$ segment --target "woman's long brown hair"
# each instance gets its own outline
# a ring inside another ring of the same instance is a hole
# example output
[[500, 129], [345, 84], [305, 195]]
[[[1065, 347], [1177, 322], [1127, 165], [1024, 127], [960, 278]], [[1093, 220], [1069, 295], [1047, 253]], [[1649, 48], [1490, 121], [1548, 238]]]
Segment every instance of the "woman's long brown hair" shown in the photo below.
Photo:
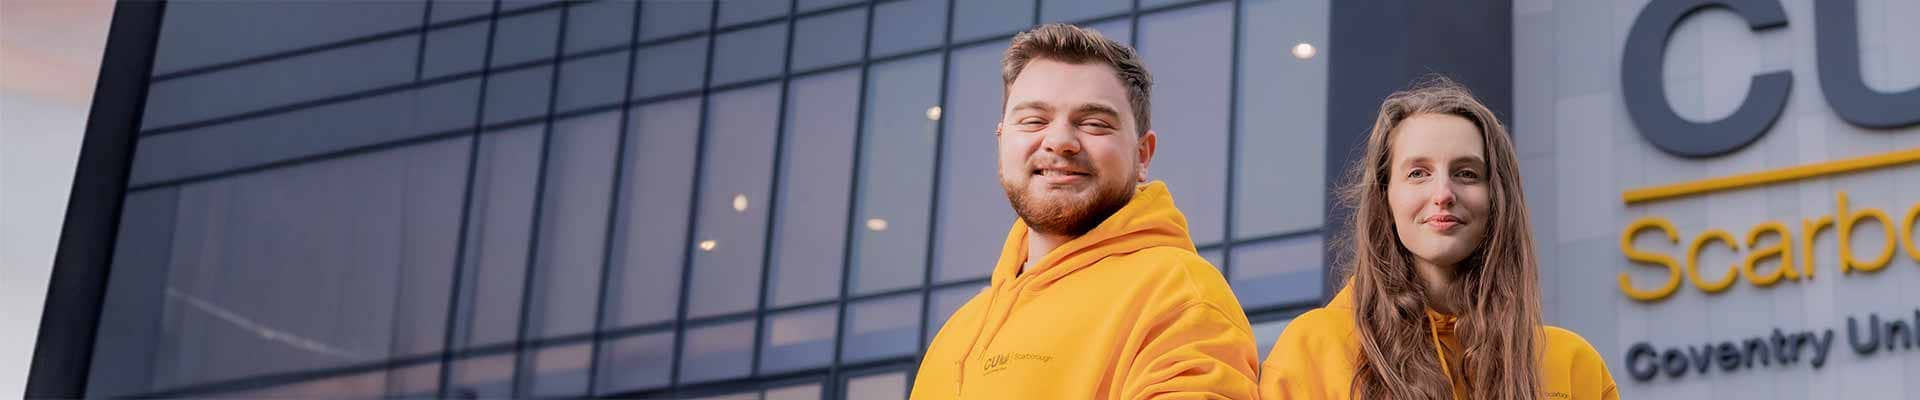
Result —
[[1463, 365], [1451, 367], [1465, 374], [1467, 398], [1493, 400], [1537, 400], [1540, 396], [1539, 364], [1544, 341], [1541, 336], [1537, 262], [1532, 246], [1530, 227], [1511, 139], [1502, 123], [1464, 87], [1444, 77], [1432, 77], [1410, 89], [1393, 94], [1383, 102], [1367, 142], [1364, 156], [1351, 168], [1340, 199], [1352, 210], [1351, 228], [1339, 240], [1353, 251], [1343, 257], [1353, 278], [1355, 315], [1362, 351], [1352, 388], [1357, 399], [1451, 399], [1451, 380], [1442, 369], [1431, 338], [1426, 291], [1408, 251], [1400, 244], [1387, 198], [1392, 133], [1408, 117], [1423, 114], [1455, 115], [1472, 122], [1481, 130], [1491, 203], [1490, 225], [1477, 251], [1457, 266], [1448, 292], [1458, 297], [1456, 331], [1462, 347]]

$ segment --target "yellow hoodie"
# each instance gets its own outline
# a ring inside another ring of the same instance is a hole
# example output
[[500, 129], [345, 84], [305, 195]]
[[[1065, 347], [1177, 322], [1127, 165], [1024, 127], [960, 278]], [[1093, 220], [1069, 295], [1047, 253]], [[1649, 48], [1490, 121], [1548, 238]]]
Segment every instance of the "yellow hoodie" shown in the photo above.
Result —
[[[1354, 317], [1354, 303], [1350, 281], [1327, 306], [1304, 313], [1288, 324], [1263, 365], [1260, 387], [1261, 396], [1267, 400], [1323, 399], [1351, 399], [1350, 387], [1359, 357], [1359, 340]], [[1618, 400], [1615, 383], [1599, 353], [1585, 340], [1572, 331], [1546, 325], [1543, 330], [1546, 339], [1544, 359], [1540, 366], [1544, 400]], [[1448, 345], [1444, 348], [1461, 348], [1453, 329], [1455, 318], [1429, 310], [1427, 315], [1434, 328], [1435, 351], [1443, 353], [1442, 341]], [[1457, 375], [1451, 378], [1454, 399], [1467, 399], [1466, 385]], [[1451, 368], [1442, 361], [1442, 368]]]
[[1197, 253], [1187, 233], [1186, 223], [1163, 183], [1156, 181], [1140, 187], [1130, 202], [1088, 233], [1061, 245], [1020, 273], [1026, 261], [1027, 225], [1017, 220], [1009, 233], [988, 287], [953, 314], [930, 344], [914, 382], [912, 399], [1131, 399], [1164, 398], [1250, 399], [1255, 397], [1258, 354], [1248, 321], [1223, 276]]

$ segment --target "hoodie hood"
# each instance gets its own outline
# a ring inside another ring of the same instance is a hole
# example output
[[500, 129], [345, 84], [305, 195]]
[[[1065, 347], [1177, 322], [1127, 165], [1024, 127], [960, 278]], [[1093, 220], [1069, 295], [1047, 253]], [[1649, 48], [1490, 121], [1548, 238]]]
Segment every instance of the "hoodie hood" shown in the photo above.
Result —
[[1130, 201], [1089, 232], [1059, 246], [1021, 272], [1022, 265], [1027, 264], [1027, 236], [1030, 229], [1023, 220], [1016, 220], [1007, 237], [991, 277], [991, 286], [996, 293], [1003, 288], [1010, 289], [1016, 279], [1037, 289], [1089, 266], [1110, 255], [1130, 253], [1147, 248], [1169, 246], [1195, 252], [1195, 247], [1189, 238], [1186, 218], [1176, 207], [1164, 182], [1158, 180], [1139, 186]]

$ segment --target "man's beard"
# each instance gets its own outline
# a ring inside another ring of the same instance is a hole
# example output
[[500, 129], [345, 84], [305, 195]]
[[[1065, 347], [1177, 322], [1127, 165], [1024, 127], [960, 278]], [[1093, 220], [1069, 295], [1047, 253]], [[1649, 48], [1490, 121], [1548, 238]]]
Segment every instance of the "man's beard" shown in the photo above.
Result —
[[[1135, 193], [1135, 187], [1127, 179], [1114, 184], [1108, 184], [1093, 175], [1095, 188], [1091, 199], [1068, 195], [1050, 196], [1043, 198], [1031, 198], [1028, 189], [1034, 176], [1028, 174], [1026, 182], [1010, 182], [1003, 177], [1001, 185], [1017, 215], [1034, 231], [1045, 234], [1077, 237], [1090, 231], [1127, 204]], [[1079, 165], [1091, 164], [1082, 160], [1070, 160]]]

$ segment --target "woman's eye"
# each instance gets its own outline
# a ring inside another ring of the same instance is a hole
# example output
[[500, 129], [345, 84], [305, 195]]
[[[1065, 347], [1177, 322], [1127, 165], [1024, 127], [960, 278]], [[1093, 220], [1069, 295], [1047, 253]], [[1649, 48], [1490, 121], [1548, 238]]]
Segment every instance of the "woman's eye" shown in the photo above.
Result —
[[1477, 173], [1471, 170], [1462, 170], [1455, 173], [1455, 177], [1468, 180], [1476, 180], [1480, 177]]
[[1415, 169], [1410, 171], [1407, 175], [1408, 178], [1423, 178], [1428, 176], [1428, 172], [1423, 169]]

